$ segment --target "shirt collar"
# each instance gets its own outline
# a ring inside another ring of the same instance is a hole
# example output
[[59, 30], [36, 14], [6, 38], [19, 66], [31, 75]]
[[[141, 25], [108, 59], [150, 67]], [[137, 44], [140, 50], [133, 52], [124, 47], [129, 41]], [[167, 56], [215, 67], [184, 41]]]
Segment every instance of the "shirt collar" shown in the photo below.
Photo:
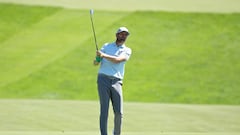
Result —
[[124, 48], [125, 46], [125, 44], [123, 44], [119, 46], [116, 44], [116, 42], [113, 44], [118, 48]]

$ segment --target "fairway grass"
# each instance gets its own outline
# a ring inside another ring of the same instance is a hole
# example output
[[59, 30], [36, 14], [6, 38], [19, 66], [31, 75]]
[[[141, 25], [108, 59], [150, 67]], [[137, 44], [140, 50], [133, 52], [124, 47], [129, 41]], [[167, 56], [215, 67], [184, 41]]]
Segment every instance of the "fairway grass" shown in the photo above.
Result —
[[[191, 132], [170, 132], [166, 133], [150, 132], [124, 132], [121, 134], [126, 135], [239, 135], [239, 133], [235, 132], [231, 132], [223, 133], [215, 132], [199, 133]], [[98, 132], [0, 132], [0, 135], [100, 135], [100, 133]]]
[[[174, 104], [144, 103], [132, 103], [128, 102], [124, 104], [124, 114], [123, 135], [127, 134], [128, 135], [236, 135], [240, 133], [240, 115], [239, 117], [240, 110], [240, 106], [212, 105], [196, 105]], [[83, 101], [61, 100], [0, 100], [0, 115], [1, 119], [0, 124], [0, 135], [62, 135], [60, 134], [69, 135], [98, 135], [99, 133], [98, 124], [99, 106], [97, 101]], [[111, 132], [113, 119], [112, 120], [113, 115], [112, 110], [110, 110], [109, 123], [109, 132]]]

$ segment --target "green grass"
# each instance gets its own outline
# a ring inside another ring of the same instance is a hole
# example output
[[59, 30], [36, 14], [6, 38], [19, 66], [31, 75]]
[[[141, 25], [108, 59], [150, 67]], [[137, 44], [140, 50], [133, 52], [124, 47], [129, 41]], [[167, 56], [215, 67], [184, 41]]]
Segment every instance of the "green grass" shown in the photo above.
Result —
[[[126, 44], [133, 49], [133, 54], [126, 66], [126, 74], [124, 82], [124, 95], [126, 101], [158, 102], [179, 103], [216, 104], [240, 104], [240, 97], [239, 92], [240, 82], [239, 75], [240, 63], [238, 59], [240, 52], [238, 45], [239, 42], [240, 20], [239, 14], [178, 13], [174, 12], [171, 13], [158, 11], [152, 12], [148, 11], [124, 12], [96, 11], [94, 15], [95, 26], [99, 45], [115, 40], [114, 33], [119, 26], [124, 25], [130, 29], [131, 35]], [[15, 17], [9, 17], [9, 12], [1, 12], [1, 17], [6, 18], [0, 20], [0, 24], [11, 24], [11, 26], [17, 26], [17, 30], [11, 27], [5, 29], [6, 25], [0, 28], [4, 36], [0, 36], [0, 98], [22, 98], [45, 99], [68, 99], [97, 100], [96, 81], [97, 67], [92, 66], [92, 61], [95, 54], [93, 38], [88, 10], [75, 10], [54, 8], [21, 6], [0, 4], [5, 9], [1, 11], [9, 11], [20, 18], [18, 22]], [[33, 17], [37, 19], [28, 19]]]
[[[99, 44], [115, 40], [114, 32], [121, 24], [129, 27], [131, 34], [127, 43], [133, 50], [133, 54], [126, 67], [126, 77], [124, 83], [124, 115], [123, 134], [130, 135], [238, 135], [240, 130], [239, 85], [240, 66], [238, 60], [240, 52], [238, 45], [239, 41], [240, 21], [240, 14], [219, 14], [162, 12], [158, 11], [152, 12], [148, 11], [124, 12], [97, 11], [94, 18]], [[60, 8], [28, 6], [5, 4], [0, 4], [0, 99], [0, 135], [99, 135], [98, 119], [99, 115], [99, 103], [95, 101], [78, 101], [82, 100], [97, 100], [96, 80], [97, 68], [91, 65], [95, 54], [93, 38], [88, 10], [73, 10]], [[113, 126], [113, 113], [110, 109], [109, 124], [109, 134]], [[191, 103], [191, 105], [181, 104], [167, 104], [163, 102], [174, 103]], [[229, 104], [227, 105], [198, 105], [200, 104]], [[159, 102], [163, 103], [143, 103], [141, 102]], [[125, 101], [136, 101], [137, 103]]]
[[[197, 103], [220, 103], [229, 102], [236, 103], [239, 101], [228, 101], [239, 97], [239, 85], [239, 67], [238, 56], [239, 52], [238, 43], [240, 39], [238, 36], [240, 27], [239, 23], [238, 14], [229, 15], [213, 14], [200, 14], [162, 13], [144, 13], [142, 12], [135, 15], [136, 18], [141, 17], [145, 19], [143, 24], [137, 24], [137, 27], [151, 26], [149, 31], [144, 30], [140, 31], [136, 29], [136, 37], [145, 37], [141, 40], [137, 39], [132, 43], [138, 45], [133, 47], [136, 53], [130, 63], [135, 66], [128, 66], [127, 77], [132, 84], [126, 88], [130, 87], [131, 92], [126, 91], [130, 98], [135, 98], [135, 100], [149, 101], [172, 102], [180, 102], [191, 103], [197, 101]], [[228, 96], [231, 92], [233, 96], [230, 100]], [[131, 88], [132, 85], [142, 87]]]
[[[148, 134], [149, 135], [234, 135], [240, 132], [239, 123], [240, 125], [240, 119], [239, 114], [240, 110], [239, 106], [211, 105], [195, 105], [173, 104], [140, 103], [124, 103], [124, 117], [123, 134], [138, 135]], [[40, 134], [45, 135], [59, 135], [64, 134], [68, 135], [83, 134], [88, 135], [92, 134], [95, 135], [99, 134], [98, 129], [98, 121], [99, 107], [98, 102], [92, 101], [55, 100], [0, 100], [0, 114], [1, 118], [0, 125], [0, 135], [20, 135], [24, 134], [29, 135], [36, 135]], [[113, 119], [113, 112], [110, 110], [109, 123], [109, 132], [111, 132]]]
[[50, 16], [61, 9], [61, 8], [40, 7], [34, 6], [36, 7], [22, 6], [10, 4], [0, 4], [0, 14], [1, 18], [0, 25], [0, 32], [1, 30], [0, 37], [0, 42], [2, 42], [5, 40], [6, 40], [19, 32], [25, 29], [28, 29], [31, 25], [40, 21], [44, 18]]

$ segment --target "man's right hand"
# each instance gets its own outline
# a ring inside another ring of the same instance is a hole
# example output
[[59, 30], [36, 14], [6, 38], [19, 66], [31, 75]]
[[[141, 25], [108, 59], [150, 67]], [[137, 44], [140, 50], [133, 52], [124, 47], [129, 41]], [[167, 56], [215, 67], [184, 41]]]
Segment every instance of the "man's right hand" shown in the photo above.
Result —
[[95, 59], [93, 62], [93, 66], [94, 64], [95, 66], [99, 65], [99, 61], [98, 63]]

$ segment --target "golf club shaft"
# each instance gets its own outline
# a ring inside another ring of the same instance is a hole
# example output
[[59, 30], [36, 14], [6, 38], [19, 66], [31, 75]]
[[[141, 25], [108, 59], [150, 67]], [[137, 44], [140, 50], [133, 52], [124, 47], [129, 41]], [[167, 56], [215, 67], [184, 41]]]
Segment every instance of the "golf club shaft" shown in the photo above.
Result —
[[93, 10], [91, 8], [90, 13], [90, 15], [92, 27], [93, 32], [94, 36], [95, 43], [96, 47], [97, 52], [98, 51], [98, 47], [97, 42], [95, 31], [93, 20]]

